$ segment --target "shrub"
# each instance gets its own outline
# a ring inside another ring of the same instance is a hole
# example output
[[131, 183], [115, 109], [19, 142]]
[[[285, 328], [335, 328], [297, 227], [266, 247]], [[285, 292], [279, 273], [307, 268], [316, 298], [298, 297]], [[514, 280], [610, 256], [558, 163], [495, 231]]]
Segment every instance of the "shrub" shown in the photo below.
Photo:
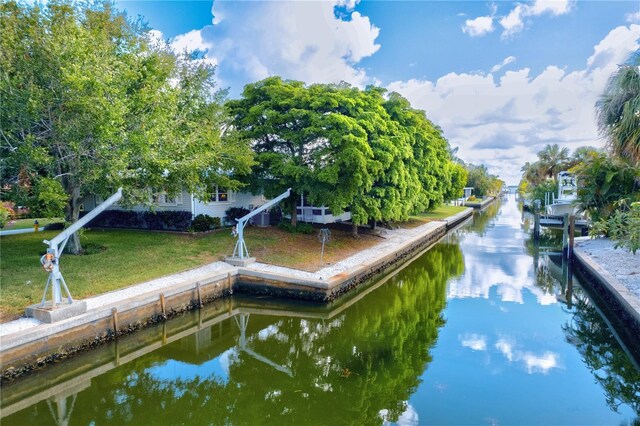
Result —
[[231, 207], [225, 211], [225, 222], [229, 224], [235, 224], [237, 219], [239, 219], [251, 212], [251, 211], [243, 207]]
[[219, 228], [221, 224], [220, 218], [216, 217], [212, 217], [208, 215], [204, 214], [198, 214], [194, 219], [192, 223], [192, 227], [193, 231], [198, 232], [205, 232], [209, 230]]
[[475, 195], [471, 195], [467, 200], [468, 201], [472, 201], [470, 202], [477, 201], [477, 197]]
[[306, 223], [298, 223], [296, 227], [292, 225], [288, 222], [283, 222], [278, 226], [284, 230], [291, 233], [312, 234], [313, 232], [313, 225]]
[[44, 229], [49, 230], [62, 230], [65, 228], [64, 223], [60, 222], [55, 222], [57, 223], [52, 223], [48, 225], [45, 226]]
[[153, 212], [145, 211], [141, 212], [135, 211], [106, 210], [88, 223], [90, 227], [129, 228], [156, 230], [185, 231], [191, 226], [191, 213], [183, 211], [171, 211]]
[[626, 248], [634, 254], [640, 249], [640, 202], [633, 202], [629, 208], [624, 202], [621, 202], [618, 209], [607, 218], [603, 218], [594, 223], [593, 227], [590, 232], [591, 237], [604, 233], [610, 238], [615, 241], [615, 248], [622, 247]]
[[5, 225], [9, 222], [11, 215], [12, 211], [8, 208], [1, 206], [0, 207], [0, 228], [4, 228]]

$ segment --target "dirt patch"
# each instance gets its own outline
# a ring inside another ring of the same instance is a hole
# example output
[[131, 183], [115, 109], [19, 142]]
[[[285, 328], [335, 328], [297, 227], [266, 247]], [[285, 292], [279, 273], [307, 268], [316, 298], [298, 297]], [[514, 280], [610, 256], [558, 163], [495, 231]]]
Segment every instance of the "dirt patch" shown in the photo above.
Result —
[[259, 262], [303, 270], [309, 272], [314, 272], [363, 250], [372, 247], [381, 241], [380, 237], [369, 234], [363, 234], [356, 237], [352, 236], [350, 231], [332, 228], [329, 242], [325, 244], [324, 255], [321, 262], [321, 256], [322, 244], [319, 236], [320, 230], [314, 228], [313, 234], [307, 235], [290, 233], [281, 229], [273, 228], [250, 228], [246, 234], [245, 240], [251, 256], [256, 257]]

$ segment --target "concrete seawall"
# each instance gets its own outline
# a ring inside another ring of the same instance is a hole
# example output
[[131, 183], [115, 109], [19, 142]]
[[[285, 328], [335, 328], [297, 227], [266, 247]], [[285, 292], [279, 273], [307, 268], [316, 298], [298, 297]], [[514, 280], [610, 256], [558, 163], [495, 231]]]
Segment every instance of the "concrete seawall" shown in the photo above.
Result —
[[108, 304], [75, 317], [50, 324], [43, 324], [0, 337], [0, 384], [27, 372], [61, 360], [86, 349], [97, 346], [106, 341], [137, 330], [216, 300], [226, 297], [235, 292], [254, 294], [266, 294], [283, 297], [328, 302], [337, 298], [364, 283], [401, 265], [439, 241], [447, 232], [470, 218], [473, 212], [470, 208], [447, 219], [426, 224], [408, 240], [327, 279], [304, 279], [291, 275], [268, 272], [239, 267], [191, 280]]

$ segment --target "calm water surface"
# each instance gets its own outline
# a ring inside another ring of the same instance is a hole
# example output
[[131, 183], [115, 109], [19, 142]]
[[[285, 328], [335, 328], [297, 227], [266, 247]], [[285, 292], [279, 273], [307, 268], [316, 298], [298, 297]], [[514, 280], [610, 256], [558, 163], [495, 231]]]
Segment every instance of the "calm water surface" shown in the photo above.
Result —
[[640, 371], [629, 353], [638, 349], [621, 346], [576, 278], [569, 280], [560, 258], [541, 254], [529, 240], [528, 224], [512, 198], [479, 214], [467, 225], [400, 270], [327, 307], [238, 297], [208, 305], [203, 309], [129, 336], [2, 388], [1, 425], [248, 424], [304, 425], [437, 424], [491, 425], [533, 424], [622, 425], [640, 421]]

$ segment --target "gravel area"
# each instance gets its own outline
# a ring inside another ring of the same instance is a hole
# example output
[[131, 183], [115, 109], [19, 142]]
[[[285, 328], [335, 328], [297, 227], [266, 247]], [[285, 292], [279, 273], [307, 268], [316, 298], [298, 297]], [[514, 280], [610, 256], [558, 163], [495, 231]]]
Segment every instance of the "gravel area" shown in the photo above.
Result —
[[615, 249], [614, 244], [611, 240], [604, 238], [597, 238], [595, 239], [587, 239], [582, 241], [576, 242], [576, 245], [586, 253], [597, 263], [611, 274], [635, 295], [640, 299], [640, 252], [636, 252], [635, 255], [628, 250], [621, 248]]
[[123, 289], [111, 292], [98, 296], [86, 299], [88, 310], [97, 308], [129, 298], [144, 294], [148, 292], [155, 291], [188, 281], [195, 280], [201, 277], [206, 277], [217, 273], [229, 271], [234, 269], [233, 265], [223, 262], [215, 262], [203, 266], [195, 268], [172, 275], [167, 276], [152, 280]]

